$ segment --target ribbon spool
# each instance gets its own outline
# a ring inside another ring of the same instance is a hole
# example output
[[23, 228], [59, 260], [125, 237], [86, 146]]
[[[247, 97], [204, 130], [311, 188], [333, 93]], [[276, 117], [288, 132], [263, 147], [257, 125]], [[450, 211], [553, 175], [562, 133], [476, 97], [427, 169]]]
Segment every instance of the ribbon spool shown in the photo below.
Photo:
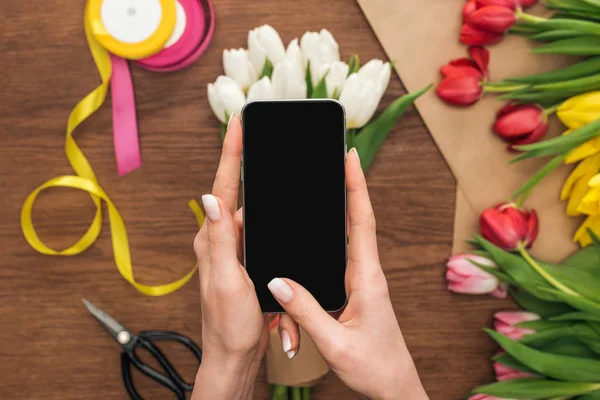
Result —
[[[162, 296], [176, 291], [191, 279], [196, 270], [196, 266], [182, 278], [164, 285], [151, 286], [138, 283], [134, 277], [128, 238], [124, 222], [117, 208], [99, 184], [91, 165], [73, 138], [74, 131], [80, 124], [98, 110], [104, 102], [110, 83], [113, 97], [113, 128], [115, 139], [115, 148], [120, 174], [136, 168], [141, 164], [135, 113], [135, 103], [129, 67], [123, 58], [138, 59], [156, 56], [147, 67], [142, 60], [139, 66], [158, 71], [173, 71], [187, 67], [205, 51], [214, 31], [214, 12], [209, 0], [205, 3], [207, 14], [201, 6], [199, 11], [188, 0], [88, 0], [84, 22], [87, 41], [102, 81], [100, 85], [82, 99], [70, 112], [66, 132], [65, 150], [68, 160], [76, 175], [69, 175], [52, 178], [34, 190], [26, 199], [21, 209], [21, 226], [25, 238], [32, 248], [41, 253], [49, 255], [68, 256], [80, 254], [92, 245], [99, 236], [102, 225], [102, 201], [107, 205], [114, 259], [118, 270], [122, 277], [142, 293], [151, 296]], [[54, 187], [68, 187], [88, 192], [96, 208], [96, 214], [86, 233], [73, 245], [63, 250], [55, 250], [45, 245], [38, 237], [32, 221], [32, 209], [38, 194], [45, 189]], [[193, 199], [188, 204], [195, 216], [199, 227], [203, 224], [204, 213]], [[185, 14], [185, 22], [181, 22], [181, 11]], [[199, 30], [194, 27], [198, 25], [203, 27]], [[180, 22], [176, 23], [179, 12]]]

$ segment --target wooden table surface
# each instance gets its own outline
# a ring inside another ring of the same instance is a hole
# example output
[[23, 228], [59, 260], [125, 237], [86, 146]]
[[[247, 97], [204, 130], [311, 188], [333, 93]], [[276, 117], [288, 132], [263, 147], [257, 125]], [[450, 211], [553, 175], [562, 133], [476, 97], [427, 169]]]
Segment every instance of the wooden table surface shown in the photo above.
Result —
[[[83, 35], [82, 18], [85, 1], [59, 0], [1, 1], [0, 69], [3, 95], [0, 99], [0, 243], [0, 399], [127, 399], [121, 379], [118, 347], [83, 307], [80, 299], [84, 296], [115, 316], [131, 330], [164, 329], [179, 331], [200, 342], [200, 305], [196, 278], [177, 293], [159, 298], [143, 297], [120, 277], [114, 263], [107, 219], [98, 241], [85, 253], [72, 257], [55, 257], [38, 254], [24, 241], [19, 222], [20, 207], [31, 190], [50, 178], [71, 173], [63, 150], [66, 119], [71, 108], [100, 82]], [[76, 137], [98, 175], [101, 185], [116, 203], [127, 224], [136, 278], [146, 284], [166, 283], [186, 274], [194, 264], [192, 243], [197, 227], [186, 202], [210, 191], [220, 152], [219, 125], [208, 105], [205, 86], [222, 73], [222, 49], [246, 47], [247, 30], [262, 24], [274, 25], [286, 43], [308, 30], [329, 29], [339, 42], [343, 59], [356, 51], [362, 60], [386, 57], [357, 4], [349, 0], [260, 1], [216, 0], [217, 27], [213, 42], [205, 55], [188, 70], [169, 74], [155, 74], [133, 67], [144, 167], [124, 177], [117, 176], [112, 144], [110, 100], [77, 130]], [[367, 175], [377, 219], [380, 251], [397, 316], [426, 388], [432, 399], [459, 399], [474, 386], [492, 380], [490, 357], [496, 348], [480, 329], [490, 323], [492, 311], [510, 305], [491, 298], [452, 295], [445, 290], [444, 262], [451, 252], [455, 181], [415, 109], [411, 108], [392, 132]], [[35, 207], [34, 220], [42, 240], [56, 248], [70, 245], [85, 231], [95, 211], [89, 197], [82, 192], [54, 188], [43, 193]], [[331, 373], [315, 391], [314, 399], [348, 399], [357, 398]], [[136, 379], [145, 399], [171, 398], [171, 394], [149, 380]], [[185, 351], [176, 347], [166, 350], [189, 377], [194, 377], [194, 364]], [[381, 108], [405, 92], [398, 76], [393, 76]], [[267, 399], [268, 393], [263, 367], [258, 379], [255, 398]], [[410, 40], [410, 33], [398, 29], [398, 40]], [[302, 223], [301, 215], [289, 224]]]

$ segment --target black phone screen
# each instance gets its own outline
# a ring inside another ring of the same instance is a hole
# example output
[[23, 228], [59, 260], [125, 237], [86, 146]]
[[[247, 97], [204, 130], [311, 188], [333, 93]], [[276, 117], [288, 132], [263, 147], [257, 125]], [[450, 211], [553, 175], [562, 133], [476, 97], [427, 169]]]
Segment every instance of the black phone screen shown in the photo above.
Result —
[[337, 101], [325, 100], [259, 101], [246, 104], [242, 114], [244, 136], [243, 161], [245, 267], [255, 286], [262, 310], [265, 314], [284, 311], [268, 290], [267, 284], [274, 278], [289, 278], [304, 286], [328, 312], [338, 310], [344, 306], [346, 299], [344, 283], [347, 245], [346, 224], [345, 145], [345, 117], [343, 108]]

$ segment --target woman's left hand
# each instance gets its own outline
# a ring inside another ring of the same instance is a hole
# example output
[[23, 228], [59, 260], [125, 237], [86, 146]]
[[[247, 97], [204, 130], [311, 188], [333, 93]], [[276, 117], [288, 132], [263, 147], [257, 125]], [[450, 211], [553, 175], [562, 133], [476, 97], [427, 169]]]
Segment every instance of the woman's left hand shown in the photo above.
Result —
[[233, 115], [229, 123], [219, 166], [214, 183], [212, 195], [206, 195], [202, 198], [207, 218], [196, 238], [194, 244], [199, 266], [202, 316], [202, 335], [203, 359], [196, 378], [193, 400], [212, 399], [251, 399], [257, 371], [268, 345], [269, 334], [267, 317], [262, 314], [254, 286], [240, 260], [242, 252], [242, 219], [240, 211], [236, 213], [239, 187], [242, 144], [242, 130], [239, 116]]

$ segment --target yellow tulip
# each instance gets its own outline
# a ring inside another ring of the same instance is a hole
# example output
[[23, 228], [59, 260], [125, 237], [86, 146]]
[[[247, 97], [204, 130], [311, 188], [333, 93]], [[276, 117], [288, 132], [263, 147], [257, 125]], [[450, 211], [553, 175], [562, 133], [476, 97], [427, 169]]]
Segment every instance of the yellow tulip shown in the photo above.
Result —
[[575, 234], [574, 238], [574, 242], [578, 242], [581, 247], [586, 247], [592, 243], [592, 239], [589, 233], [588, 234], [588, 229], [592, 230], [596, 235], [600, 235], [600, 216], [590, 216], [585, 220]]
[[565, 163], [568, 164], [574, 163], [591, 156], [600, 153], [600, 137], [596, 137], [583, 144], [576, 148], [570, 151], [567, 155], [565, 159]]
[[578, 211], [584, 214], [595, 216], [600, 214], [600, 174], [596, 174], [588, 183], [589, 189], [581, 201], [577, 210]]
[[557, 111], [557, 115], [564, 125], [571, 129], [578, 129], [600, 118], [600, 91], [593, 91], [581, 95], [575, 96], [567, 100], [558, 107]]
[[566, 181], [561, 192], [561, 200], [569, 200], [566, 209], [566, 214], [570, 216], [579, 216], [582, 212], [579, 208], [584, 198], [590, 191], [588, 183], [600, 171], [600, 153], [591, 157], [585, 159], [575, 168]]

